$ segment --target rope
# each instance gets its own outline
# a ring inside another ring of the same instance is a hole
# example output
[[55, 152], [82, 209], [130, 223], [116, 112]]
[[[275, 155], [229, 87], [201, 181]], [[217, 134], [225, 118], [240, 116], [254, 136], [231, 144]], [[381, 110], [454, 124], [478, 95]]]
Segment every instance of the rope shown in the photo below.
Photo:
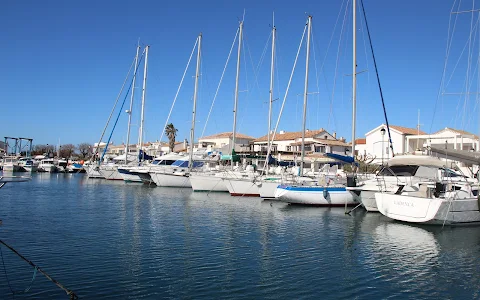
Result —
[[31, 282], [29, 287], [28, 287], [23, 291], [13, 291], [8, 278], [6, 270], [2, 251], [0, 246], [0, 254], [2, 261], [4, 272], [9, 288], [13, 295], [17, 294], [26, 293], [30, 290], [36, 277], [37, 271], [44, 275], [47, 279], [51, 281], [60, 288], [65, 291], [68, 296], [70, 296], [70, 299], [78, 299], [78, 296], [72, 291], [63, 286], [63, 285], [54, 279], [39, 267], [16, 251], [16, 250], [4, 242], [5, 241], [0, 240], [0, 243], [7, 247], [10, 250], [33, 267], [34, 267], [34, 271]]
[[392, 157], [396, 156], [395, 155], [393, 150], [393, 146], [390, 129], [386, 111], [383, 94], [381, 86], [380, 81], [378, 70], [374, 53], [371, 36], [370, 33], [366, 16], [363, 0], [360, 0], [361, 5], [364, 18], [370, 46], [371, 51], [377, 79], [380, 94], [381, 98], [382, 106], [386, 123], [389, 140], [389, 146], [391, 150], [392, 154]]

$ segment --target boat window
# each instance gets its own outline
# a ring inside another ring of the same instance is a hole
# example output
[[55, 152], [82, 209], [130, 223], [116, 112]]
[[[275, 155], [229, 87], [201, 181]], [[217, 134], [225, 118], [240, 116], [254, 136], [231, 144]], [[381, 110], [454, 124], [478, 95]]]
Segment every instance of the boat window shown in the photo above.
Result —
[[188, 161], [182, 160], [179, 160], [175, 161], [172, 165], [172, 166], [183, 167], [188, 167]]
[[452, 170], [448, 169], [443, 169], [442, 172], [442, 177], [460, 177], [462, 176], [458, 174]]
[[415, 174], [415, 176], [425, 178], [436, 178], [438, 175], [438, 168], [431, 167], [419, 166], [417, 171]]
[[419, 166], [411, 165], [399, 165], [395, 166], [385, 167], [378, 172], [377, 176], [413, 176], [416, 172]]

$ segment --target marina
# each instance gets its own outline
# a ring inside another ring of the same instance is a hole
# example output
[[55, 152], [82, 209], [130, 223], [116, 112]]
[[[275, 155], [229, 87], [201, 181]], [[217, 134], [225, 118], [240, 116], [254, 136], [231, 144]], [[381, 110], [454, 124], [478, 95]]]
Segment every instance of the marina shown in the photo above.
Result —
[[[5, 68], [19, 71], [2, 78], [4, 97], [9, 100], [1, 111], [4, 122], [0, 147], [0, 299], [105, 299], [304, 299], [480, 299], [480, 91], [480, 11], [477, 3], [416, 3], [415, 11], [433, 10], [427, 17], [420, 17], [405, 5], [355, 0], [320, 3], [302, 0], [273, 9], [270, 4], [248, 1], [241, 10], [238, 2], [224, 5], [146, 1], [141, 17], [118, 0], [118, 11], [103, 2], [83, 13], [84, 6], [31, 4], [30, 9], [43, 17], [37, 20], [16, 3], [9, 4], [5, 20], [22, 26], [6, 26], [7, 37], [19, 46], [2, 48]], [[36, 112], [20, 122], [13, 104], [34, 108]]]
[[[77, 294], [80, 299], [113, 298], [266, 298], [278, 299], [331, 297], [336, 298], [415, 298], [436, 299], [440, 297], [470, 299], [477, 297], [480, 281], [478, 261], [480, 234], [478, 227], [447, 227], [411, 225], [390, 220], [380, 214], [357, 210], [346, 216], [343, 208], [293, 206], [273, 201], [263, 201], [259, 198], [240, 198], [221, 193], [194, 193], [186, 189], [157, 188], [114, 181], [89, 179], [83, 174], [56, 174], [38, 173], [28, 182], [8, 184], [0, 190], [2, 197], [2, 208], [0, 212], [2, 238]], [[32, 268], [4, 249], [3, 256], [10, 283], [17, 291], [31, 284]], [[44, 278], [37, 276], [28, 295], [30, 299], [65, 299], [66, 294]], [[0, 280], [0, 295], [9, 295], [9, 289], [5, 280]]]

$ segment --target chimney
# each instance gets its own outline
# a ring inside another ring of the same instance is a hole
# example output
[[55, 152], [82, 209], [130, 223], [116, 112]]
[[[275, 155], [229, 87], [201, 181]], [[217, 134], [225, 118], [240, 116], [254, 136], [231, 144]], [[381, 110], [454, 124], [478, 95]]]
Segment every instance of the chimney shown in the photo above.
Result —
[[188, 143], [186, 137], [184, 140], [184, 149], [187, 149], [188, 147]]
[[334, 131], [333, 136], [336, 140], [336, 132], [335, 133]]
[[281, 130], [280, 131], [279, 133], [281, 134], [285, 134], [285, 131]]

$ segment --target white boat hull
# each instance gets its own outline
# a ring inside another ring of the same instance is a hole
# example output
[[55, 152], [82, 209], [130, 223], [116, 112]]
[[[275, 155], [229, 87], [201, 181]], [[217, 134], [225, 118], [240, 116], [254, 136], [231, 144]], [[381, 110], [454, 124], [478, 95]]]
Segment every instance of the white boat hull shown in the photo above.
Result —
[[426, 198], [403, 195], [399, 195], [382, 193], [376, 193], [375, 196], [378, 208], [381, 213], [389, 218], [401, 221], [416, 223], [441, 224], [448, 224], [467, 223], [480, 222], [479, 202], [477, 198], [472, 198], [449, 200], [441, 198]]
[[96, 178], [103, 179], [104, 177], [100, 172], [98, 166], [96, 165], [87, 165], [89, 166], [85, 166], [84, 168], [87, 174], [88, 178]]
[[229, 191], [226, 186], [222, 177], [213, 175], [191, 174], [189, 178], [193, 191], [196, 192], [204, 191], [207, 192], [227, 192]]
[[127, 182], [135, 182], [142, 183], [142, 179], [137, 175], [130, 173], [130, 170], [126, 168], [118, 168], [118, 171], [123, 180]]
[[252, 180], [254, 179], [243, 179], [223, 178], [224, 182], [229, 192], [232, 196], [258, 197], [260, 196], [259, 187], [258, 189], [257, 183]]
[[3, 167], [3, 171], [8, 172], [17, 172], [21, 171], [21, 167], [19, 165], [11, 164], [5, 164]]
[[281, 185], [281, 181], [276, 181], [272, 180], [274, 181], [261, 181], [258, 186], [260, 197], [274, 199], [275, 197], [276, 190], [279, 185]]
[[157, 173], [152, 172], [150, 175], [152, 179], [155, 183], [157, 186], [164, 187], [191, 188], [191, 184], [188, 176], [187, 173], [183, 172], [175, 173]]
[[343, 187], [296, 186], [281, 186], [277, 187], [275, 197], [280, 201], [292, 204], [312, 205], [323, 206], [352, 206], [358, 204], [358, 198], [353, 195]]
[[39, 165], [38, 169], [42, 171], [43, 172], [53, 173], [57, 170], [55, 165], [51, 164], [42, 164], [40, 165]]
[[377, 207], [375, 196], [375, 193], [377, 192], [371, 191], [361, 191], [360, 198], [360, 203], [361, 201], [363, 207], [369, 212], [377, 212], [379, 211]]
[[100, 166], [99, 172], [100, 172], [103, 177], [104, 178], [108, 180], [123, 180], [123, 178], [118, 171], [118, 166], [111, 166], [108, 165], [104, 166]]

